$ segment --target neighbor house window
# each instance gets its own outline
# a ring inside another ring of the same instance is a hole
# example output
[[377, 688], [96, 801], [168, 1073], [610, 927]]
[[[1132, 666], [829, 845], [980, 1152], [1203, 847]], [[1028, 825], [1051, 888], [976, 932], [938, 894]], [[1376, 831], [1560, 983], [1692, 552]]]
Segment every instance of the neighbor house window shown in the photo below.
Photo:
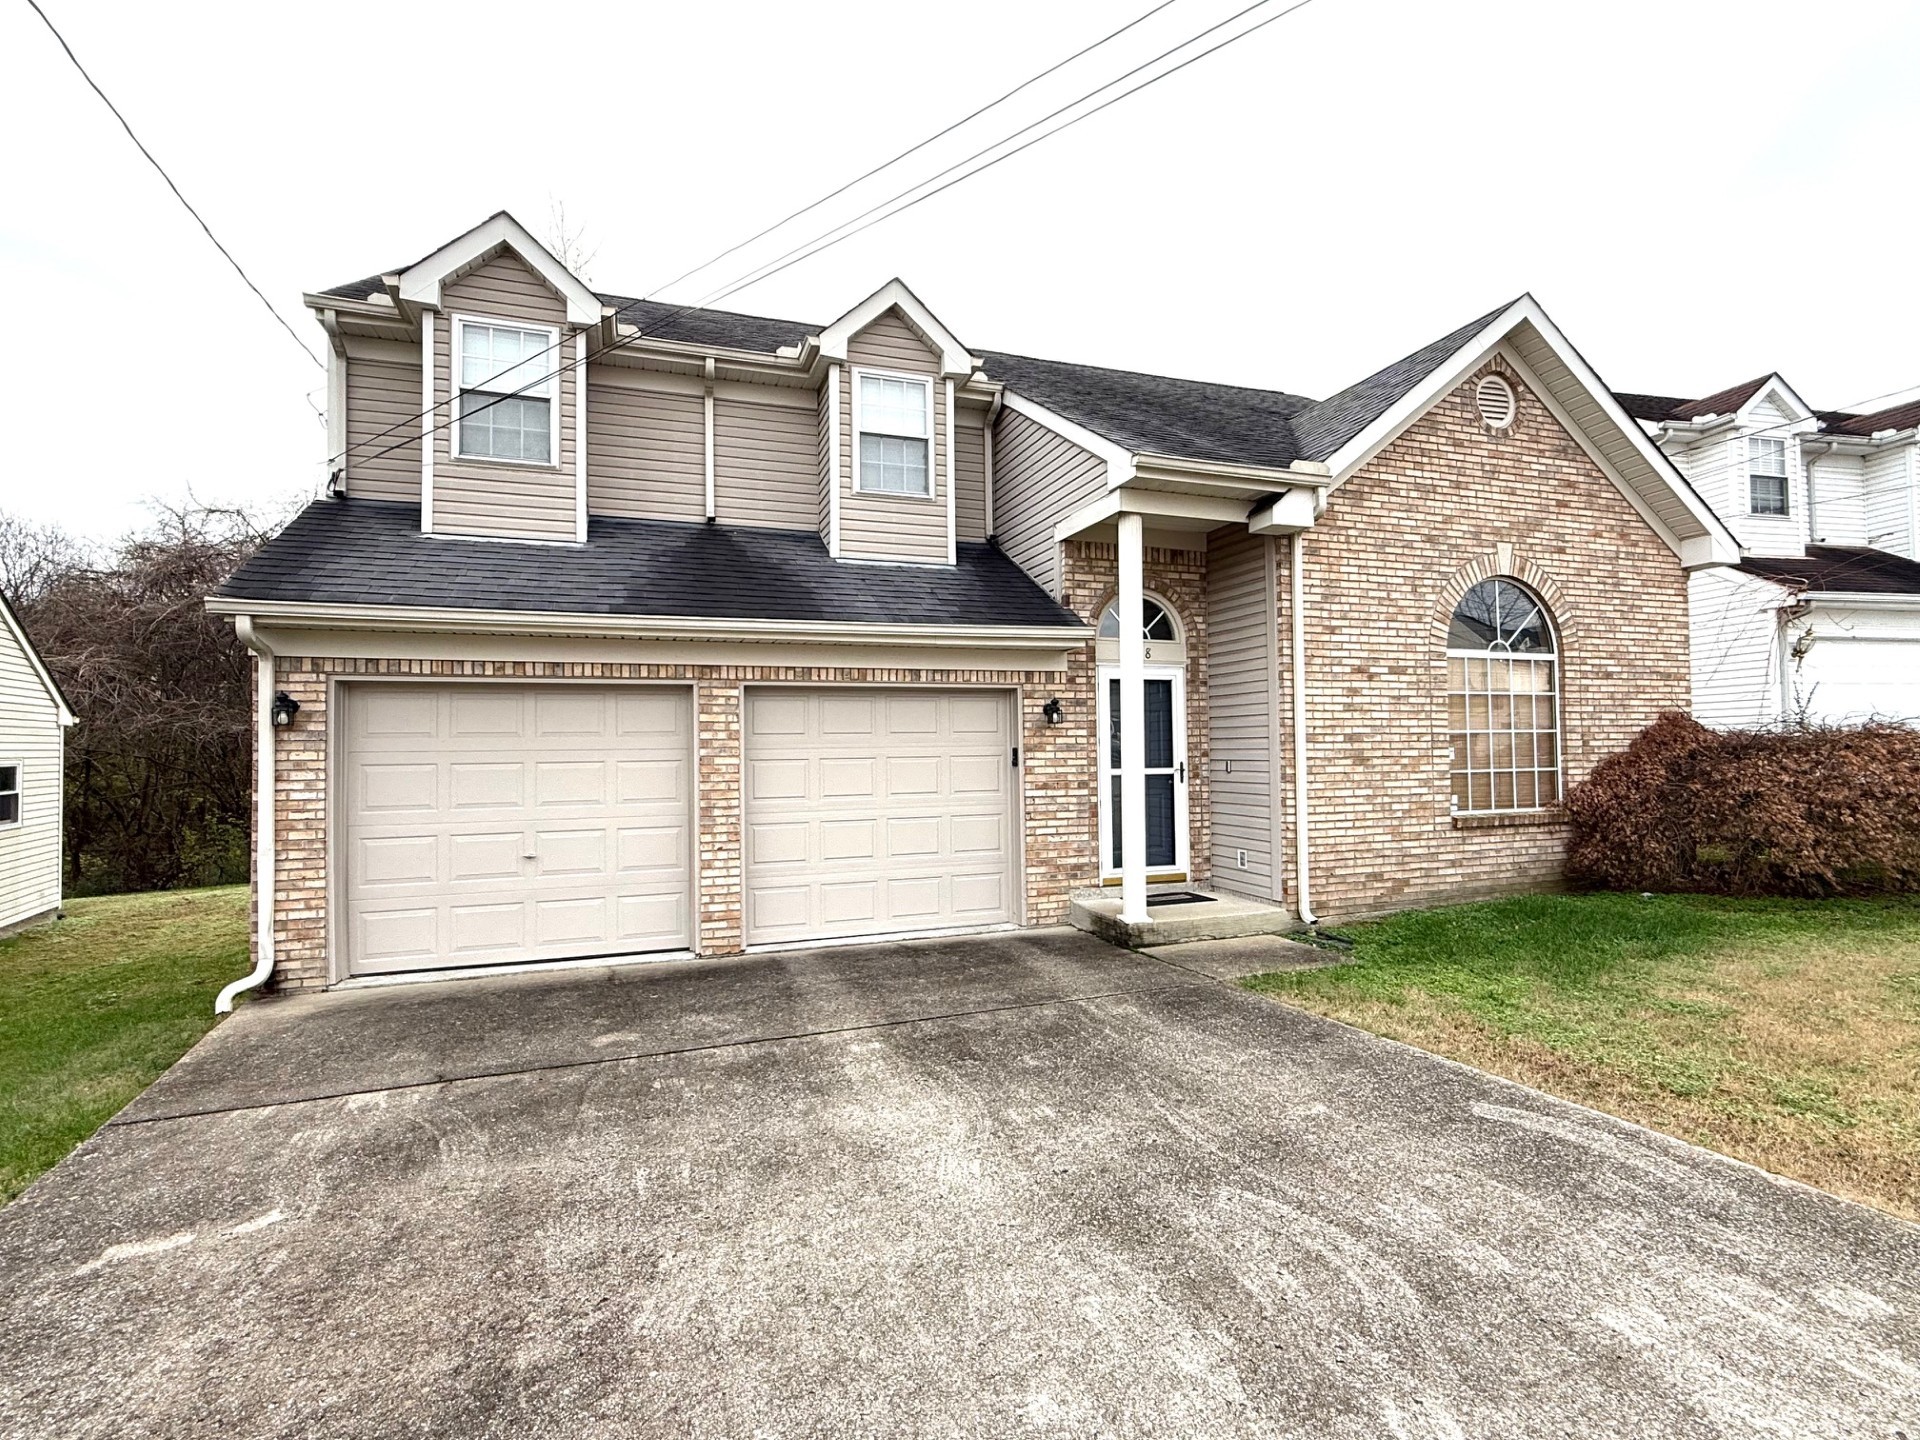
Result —
[[1453, 613], [1448, 634], [1448, 714], [1451, 743], [1451, 809], [1457, 813], [1520, 811], [1552, 807], [1560, 801], [1560, 741], [1557, 684], [1557, 655], [1551, 620], [1539, 599], [1514, 581], [1502, 578], [1482, 581], [1467, 591]]
[[0, 764], [0, 826], [19, 824], [21, 816], [21, 769], [19, 764]]
[[857, 469], [855, 488], [860, 491], [925, 497], [931, 495], [932, 384], [928, 379], [862, 373], [857, 377], [855, 407]]
[[461, 457], [541, 464], [557, 464], [554, 448], [554, 382], [552, 362], [557, 332], [456, 319], [458, 452]]
[[1784, 516], [1789, 513], [1785, 439], [1748, 437], [1750, 514]]

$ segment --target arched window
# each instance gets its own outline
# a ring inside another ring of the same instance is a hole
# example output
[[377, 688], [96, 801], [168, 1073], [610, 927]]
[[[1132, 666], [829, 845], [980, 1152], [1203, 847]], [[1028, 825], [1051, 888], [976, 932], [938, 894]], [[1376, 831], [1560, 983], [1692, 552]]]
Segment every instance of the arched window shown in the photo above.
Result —
[[[1143, 597], [1143, 635], [1147, 641], [1174, 642], [1180, 639], [1177, 623], [1169, 611], [1151, 596]], [[1101, 615], [1097, 633], [1099, 639], [1117, 639], [1119, 635], [1117, 600], [1108, 605]]]
[[1448, 634], [1448, 715], [1452, 749], [1451, 808], [1456, 813], [1523, 811], [1557, 806], [1561, 796], [1556, 644], [1551, 620], [1541, 599], [1514, 581], [1498, 577], [1478, 583], [1466, 592], [1453, 613]]

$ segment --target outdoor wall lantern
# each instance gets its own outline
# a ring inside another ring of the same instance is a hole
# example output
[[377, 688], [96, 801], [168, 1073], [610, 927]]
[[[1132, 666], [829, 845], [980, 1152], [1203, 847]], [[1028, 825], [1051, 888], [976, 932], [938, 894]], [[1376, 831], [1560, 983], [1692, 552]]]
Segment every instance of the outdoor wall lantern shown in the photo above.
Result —
[[271, 707], [271, 723], [276, 728], [285, 728], [291, 726], [300, 707], [298, 702], [283, 691], [275, 693]]
[[1056, 726], [1062, 723], [1064, 716], [1063, 708], [1058, 698], [1049, 698], [1042, 707], [1042, 714], [1047, 725]]

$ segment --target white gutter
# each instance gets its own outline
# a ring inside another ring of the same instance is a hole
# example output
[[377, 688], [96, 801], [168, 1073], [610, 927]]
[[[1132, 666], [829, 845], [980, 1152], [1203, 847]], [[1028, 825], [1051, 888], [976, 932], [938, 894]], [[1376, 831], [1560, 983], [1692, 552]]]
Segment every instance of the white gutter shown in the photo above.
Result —
[[223, 987], [215, 1001], [216, 1014], [231, 1013], [236, 995], [265, 983], [272, 971], [274, 960], [274, 928], [275, 740], [271, 716], [275, 687], [274, 652], [256, 635], [250, 615], [237, 615], [234, 622], [238, 637], [256, 656], [256, 715], [255, 844], [256, 962], [252, 973]]
[[1296, 910], [1301, 922], [1309, 926], [1318, 925], [1310, 901], [1308, 818], [1306, 668], [1304, 653], [1303, 579], [1304, 535], [1297, 531], [1290, 536], [1290, 605], [1294, 770], [1295, 792]]
[[207, 610], [283, 627], [415, 631], [434, 633], [522, 634], [680, 640], [900, 644], [934, 648], [1073, 649], [1094, 636], [1092, 626], [933, 625], [891, 622], [860, 623], [488, 610], [446, 610], [429, 607], [322, 604], [213, 597], [207, 603]]

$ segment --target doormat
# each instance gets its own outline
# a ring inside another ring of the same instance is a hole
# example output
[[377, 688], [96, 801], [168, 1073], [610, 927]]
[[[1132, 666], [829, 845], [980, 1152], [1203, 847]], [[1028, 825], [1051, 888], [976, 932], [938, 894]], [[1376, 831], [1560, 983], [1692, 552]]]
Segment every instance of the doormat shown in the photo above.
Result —
[[1204, 903], [1215, 903], [1216, 898], [1189, 891], [1162, 895], [1149, 895], [1148, 900], [1148, 909], [1168, 906]]

